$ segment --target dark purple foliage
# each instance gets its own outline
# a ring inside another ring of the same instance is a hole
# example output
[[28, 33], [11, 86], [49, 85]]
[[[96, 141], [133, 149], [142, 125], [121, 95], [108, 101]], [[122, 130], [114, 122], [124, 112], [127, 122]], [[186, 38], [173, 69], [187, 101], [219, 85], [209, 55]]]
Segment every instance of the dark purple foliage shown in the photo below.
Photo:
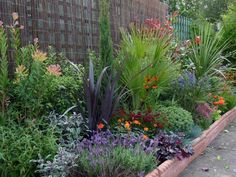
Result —
[[157, 138], [159, 143], [158, 144], [159, 149], [157, 152], [157, 159], [161, 162], [171, 159], [174, 157], [176, 157], [180, 160], [184, 158], [191, 157], [189, 156], [193, 155], [193, 150], [191, 146], [186, 146], [183, 144], [183, 140], [184, 136], [183, 135], [179, 135], [172, 133], [167, 134], [165, 133], [160, 133]]
[[[119, 100], [120, 95], [116, 94], [116, 88], [117, 82], [119, 79], [119, 73], [115, 74], [111, 73], [110, 74], [106, 83], [103, 83], [105, 75], [106, 74], [107, 74], [108, 67], [105, 67], [101, 72], [95, 84], [94, 67], [91, 59], [90, 61], [89, 68], [89, 72], [87, 78], [86, 76], [84, 82], [85, 98], [87, 107], [89, 124], [89, 129], [93, 131], [97, 129], [97, 124], [100, 122], [104, 121], [108, 123], [110, 118], [112, 115]], [[105, 86], [104, 89], [103, 91], [103, 86]]]

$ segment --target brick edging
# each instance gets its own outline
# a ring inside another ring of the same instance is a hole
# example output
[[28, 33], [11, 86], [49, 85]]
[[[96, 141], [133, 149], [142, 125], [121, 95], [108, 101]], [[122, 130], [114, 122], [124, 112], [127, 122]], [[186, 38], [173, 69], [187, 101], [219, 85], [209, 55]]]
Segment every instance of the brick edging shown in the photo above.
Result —
[[188, 158], [181, 160], [181, 161], [175, 158], [171, 160], [167, 160], [146, 176], [147, 177], [177, 177], [186, 167], [204, 151], [207, 147], [229, 123], [233, 121], [236, 117], [236, 106], [235, 108], [229, 111], [222, 116], [220, 120], [217, 121], [209, 127], [209, 129], [203, 132], [201, 136], [192, 141], [194, 142], [193, 143], [194, 155], [189, 158]]

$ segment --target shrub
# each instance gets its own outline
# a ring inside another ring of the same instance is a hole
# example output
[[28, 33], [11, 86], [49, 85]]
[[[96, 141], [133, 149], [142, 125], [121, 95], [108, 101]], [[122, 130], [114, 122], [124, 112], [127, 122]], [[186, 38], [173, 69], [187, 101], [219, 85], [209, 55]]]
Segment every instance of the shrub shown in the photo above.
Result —
[[[230, 39], [230, 47], [227, 51], [227, 53], [232, 52], [236, 50], [236, 30], [235, 32], [236, 25], [236, 4], [235, 2], [231, 4], [227, 12], [223, 16], [223, 25], [224, 35], [222, 41]], [[232, 61], [235, 65], [236, 63], [236, 56], [234, 52], [234, 55], [230, 57], [231, 63]]]
[[99, 1], [99, 5], [100, 11], [99, 16], [100, 42], [100, 57], [102, 69], [107, 66], [111, 66], [113, 62], [114, 57], [113, 54], [113, 47], [111, 35], [110, 26], [110, 14], [109, 10], [110, 4], [110, 0], [101, 0]]
[[31, 121], [28, 125], [24, 126], [20, 126], [13, 122], [8, 122], [8, 125], [4, 126], [0, 126], [0, 140], [1, 138], [0, 145], [0, 177], [20, 177], [18, 176], [30, 177], [35, 176], [34, 172], [37, 166], [30, 162], [30, 160], [38, 158], [38, 154], [41, 154], [44, 158], [49, 155], [54, 156], [56, 152], [57, 148], [57, 144], [56, 143], [57, 139], [54, 133], [53, 128], [47, 127], [49, 128], [41, 131], [40, 126], [46, 126], [40, 123], [35, 123], [35, 121]]
[[52, 126], [56, 128], [59, 139], [58, 143], [63, 147], [72, 147], [76, 141], [82, 140], [84, 137], [88, 136], [89, 133], [87, 125], [87, 120], [83, 118], [81, 114], [76, 114], [78, 113], [73, 112], [73, 114], [69, 116], [66, 114], [70, 114], [68, 113], [73, 107], [69, 109], [63, 115], [59, 115], [53, 112], [50, 113], [50, 115], [45, 117], [44, 119]]
[[167, 117], [168, 122], [168, 126], [164, 128], [169, 131], [184, 132], [189, 132], [191, 129], [193, 125], [193, 119], [191, 113], [183, 109], [183, 108], [173, 106], [171, 107], [162, 107], [158, 110], [161, 112], [161, 115]]

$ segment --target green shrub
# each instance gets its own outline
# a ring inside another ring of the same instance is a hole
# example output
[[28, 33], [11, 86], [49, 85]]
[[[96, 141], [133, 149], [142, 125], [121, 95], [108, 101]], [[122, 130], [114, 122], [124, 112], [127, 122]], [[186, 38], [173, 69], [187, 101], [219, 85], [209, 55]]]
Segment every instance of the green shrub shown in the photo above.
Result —
[[183, 108], [173, 106], [171, 107], [161, 107], [159, 110], [163, 116], [167, 117], [168, 122], [168, 126], [164, 128], [169, 131], [183, 132], [187, 132], [191, 131], [192, 127], [194, 123], [193, 124], [193, 119], [191, 113], [183, 109]]
[[109, 66], [111, 66], [113, 62], [114, 57], [113, 54], [113, 45], [111, 36], [110, 23], [110, 15], [109, 10], [110, 4], [110, 0], [100, 0], [99, 3], [100, 12], [99, 15], [99, 22], [100, 40], [100, 53], [101, 65], [101, 71], [104, 67]]
[[34, 172], [36, 169], [36, 165], [29, 161], [37, 159], [39, 154], [43, 157], [50, 155], [55, 155], [56, 151], [57, 151], [57, 147], [56, 143], [57, 139], [54, 133], [55, 133], [53, 129], [49, 127], [47, 130], [40, 130], [41, 124], [37, 123], [35, 125], [35, 121], [31, 121], [27, 126], [21, 126], [13, 122], [8, 122], [8, 125], [4, 126], [0, 126], [0, 175], [2, 177], [20, 177], [18, 176], [25, 177], [31, 177], [35, 176]]
[[[224, 35], [222, 41], [230, 39], [230, 47], [227, 52], [231, 52], [235, 50], [236, 50], [236, 17], [236, 3], [234, 2], [229, 8], [229, 9], [223, 17], [223, 25]], [[230, 56], [231, 63], [232, 61], [235, 65], [236, 63], [236, 56], [234, 52], [234, 54], [231, 58]]]

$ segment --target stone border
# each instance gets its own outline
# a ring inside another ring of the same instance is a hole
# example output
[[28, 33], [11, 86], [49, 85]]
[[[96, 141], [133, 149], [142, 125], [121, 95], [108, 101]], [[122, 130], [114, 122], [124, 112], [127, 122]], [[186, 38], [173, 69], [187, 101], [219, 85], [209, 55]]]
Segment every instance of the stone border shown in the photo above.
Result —
[[221, 119], [212, 124], [208, 130], [204, 131], [202, 135], [194, 140], [193, 139], [193, 143], [194, 155], [189, 158], [184, 159], [180, 161], [181, 160], [176, 159], [168, 160], [163, 163], [159, 166], [153, 171], [147, 175], [145, 176], [148, 177], [176, 177], [195, 159], [204, 151], [207, 147], [218, 135], [221, 131], [223, 131], [226, 126], [235, 119], [236, 119], [236, 106], [235, 108], [224, 114], [221, 118]]

